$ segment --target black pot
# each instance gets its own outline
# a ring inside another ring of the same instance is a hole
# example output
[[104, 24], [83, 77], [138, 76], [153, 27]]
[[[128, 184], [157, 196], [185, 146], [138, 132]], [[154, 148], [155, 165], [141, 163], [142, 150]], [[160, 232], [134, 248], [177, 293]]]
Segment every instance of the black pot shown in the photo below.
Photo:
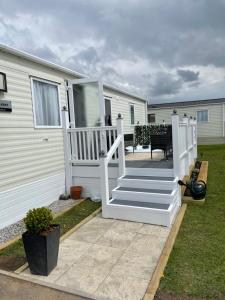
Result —
[[38, 275], [42, 275], [46, 276], [56, 267], [58, 258], [59, 243], [60, 235], [60, 225], [53, 225], [53, 230], [47, 233], [47, 235], [34, 235], [27, 232], [23, 233], [22, 237], [25, 251], [30, 270], [32, 274]]

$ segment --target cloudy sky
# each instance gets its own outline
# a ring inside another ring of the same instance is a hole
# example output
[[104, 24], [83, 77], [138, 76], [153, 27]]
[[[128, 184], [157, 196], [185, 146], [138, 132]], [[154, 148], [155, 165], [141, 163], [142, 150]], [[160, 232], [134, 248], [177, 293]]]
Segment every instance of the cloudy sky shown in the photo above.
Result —
[[110, 0], [41, 0], [37, 1], [25, 0], [0, 0], [0, 42], [26, 51], [51, 61], [92, 76], [101, 77], [108, 82], [143, 96], [155, 103], [225, 97], [225, 0]]

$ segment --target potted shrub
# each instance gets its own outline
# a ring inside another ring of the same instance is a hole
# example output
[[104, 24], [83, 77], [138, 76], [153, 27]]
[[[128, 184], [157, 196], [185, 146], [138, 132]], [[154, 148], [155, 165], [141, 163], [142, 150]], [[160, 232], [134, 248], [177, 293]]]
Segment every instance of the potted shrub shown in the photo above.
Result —
[[28, 212], [24, 220], [27, 231], [23, 233], [22, 238], [26, 255], [30, 270], [32, 274], [41, 275], [47, 276], [54, 268], [57, 264], [58, 256], [59, 243], [60, 233], [60, 225], [52, 224], [53, 218], [51, 211], [47, 208], [43, 207], [41, 208], [33, 209]]

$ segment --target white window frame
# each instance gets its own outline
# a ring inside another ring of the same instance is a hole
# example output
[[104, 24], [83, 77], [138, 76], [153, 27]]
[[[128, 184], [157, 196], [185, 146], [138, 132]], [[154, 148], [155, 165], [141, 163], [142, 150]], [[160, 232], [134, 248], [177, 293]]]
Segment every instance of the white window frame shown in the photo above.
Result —
[[[198, 124], [210, 123], [209, 122], [209, 109], [205, 108], [207, 109], [200, 109], [196, 110], [196, 119]], [[198, 121], [198, 112], [202, 112], [203, 111], [207, 111], [208, 120], [206, 121]]]
[[[52, 81], [35, 77], [31, 77], [31, 92], [32, 96], [33, 112], [34, 124], [34, 128], [41, 129], [58, 129], [62, 128], [62, 124], [61, 107], [60, 92], [59, 87], [59, 83], [52, 82]], [[34, 80], [37, 81], [53, 85], [57, 86], [58, 96], [58, 103], [59, 111], [60, 121], [60, 125], [55, 126], [39, 125], [36, 124], [36, 120], [35, 103], [34, 88], [34, 84], [33, 82]]]
[[[135, 104], [133, 103], [129, 103], [129, 110], [130, 124], [131, 126], [135, 126]], [[134, 110], [134, 124], [131, 123], [131, 106], [133, 106]]]

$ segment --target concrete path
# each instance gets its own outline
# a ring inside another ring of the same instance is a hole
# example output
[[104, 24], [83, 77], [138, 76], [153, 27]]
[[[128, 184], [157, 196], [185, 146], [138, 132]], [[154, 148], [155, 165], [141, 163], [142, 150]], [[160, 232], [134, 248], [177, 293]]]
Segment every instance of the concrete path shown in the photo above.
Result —
[[30, 275], [29, 268], [20, 275], [26, 278], [33, 278], [52, 283], [75, 292], [79, 291], [88, 293], [92, 299], [135, 300], [142, 299], [144, 295], [161, 253], [169, 233], [169, 229], [164, 227], [156, 226], [133, 222], [105, 219], [98, 215], [75, 232], [60, 244], [58, 267], [47, 277]]

